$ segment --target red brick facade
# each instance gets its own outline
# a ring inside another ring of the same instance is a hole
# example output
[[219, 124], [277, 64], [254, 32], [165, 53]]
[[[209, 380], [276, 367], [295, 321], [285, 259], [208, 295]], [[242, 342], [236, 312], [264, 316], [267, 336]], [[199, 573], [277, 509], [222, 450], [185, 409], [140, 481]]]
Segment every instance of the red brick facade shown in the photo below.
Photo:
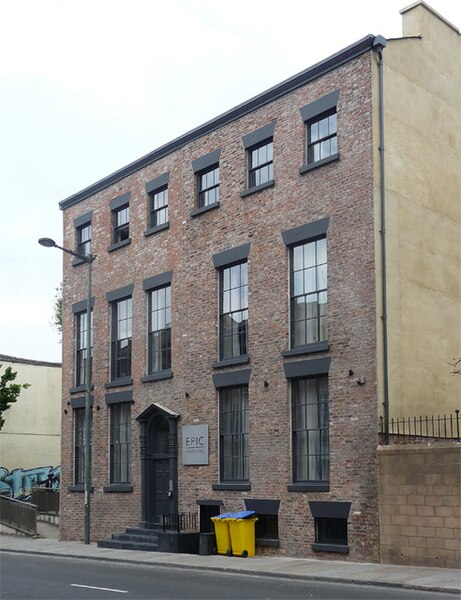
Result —
[[[93, 437], [91, 517], [91, 540], [102, 539], [129, 526], [138, 526], [142, 519], [140, 424], [135, 418], [155, 402], [178, 415], [177, 506], [180, 512], [197, 512], [196, 500], [221, 499], [223, 511], [244, 510], [244, 499], [279, 499], [279, 547], [257, 549], [257, 553], [344, 558], [336, 553], [314, 552], [315, 528], [308, 501], [351, 502], [348, 524], [349, 559], [379, 561], [377, 457], [377, 365], [372, 130], [373, 103], [372, 88], [373, 52], [369, 49], [341, 64], [333, 65], [318, 77], [201, 136], [195, 136], [161, 158], [77, 201], [64, 204], [64, 247], [75, 248], [75, 219], [91, 210], [94, 308]], [[302, 355], [282, 356], [289, 348], [289, 252], [280, 233], [329, 217], [327, 236], [328, 262], [328, 350]], [[292, 491], [291, 406], [290, 380], [283, 373], [286, 363], [330, 357], [329, 378], [330, 491]], [[68, 393], [75, 385], [75, 353], [73, 304], [86, 299], [86, 265], [72, 266], [71, 258], [64, 256], [63, 394], [61, 538], [81, 540], [83, 531], [83, 493], [68, 490], [73, 483], [73, 413], [71, 399], [84, 393]], [[249, 243], [248, 364], [218, 368], [212, 367], [218, 359], [218, 274], [211, 259], [214, 254]], [[212, 375], [249, 369], [249, 490], [218, 490], [211, 487], [219, 482], [219, 402]], [[147, 364], [147, 295], [143, 288], [144, 279], [172, 270], [172, 378], [141, 383]], [[305, 163], [305, 127], [299, 109], [339, 89], [337, 106], [339, 159], [301, 174], [298, 169]], [[131, 493], [104, 492], [109, 482], [109, 412], [105, 394], [132, 389], [131, 460]], [[133, 284], [132, 385], [105, 389], [110, 379], [110, 307], [105, 293]], [[247, 167], [242, 137], [274, 121], [274, 185], [245, 196]], [[196, 184], [191, 162], [220, 147], [220, 207], [191, 218], [196, 200]], [[169, 171], [169, 228], [147, 236], [148, 197], [144, 184]], [[182, 427], [197, 424], [209, 425], [209, 465], [187, 466], [182, 464]], [[130, 191], [130, 243], [111, 252], [111, 200]], [[358, 376], [365, 377], [366, 385], [357, 385]]]

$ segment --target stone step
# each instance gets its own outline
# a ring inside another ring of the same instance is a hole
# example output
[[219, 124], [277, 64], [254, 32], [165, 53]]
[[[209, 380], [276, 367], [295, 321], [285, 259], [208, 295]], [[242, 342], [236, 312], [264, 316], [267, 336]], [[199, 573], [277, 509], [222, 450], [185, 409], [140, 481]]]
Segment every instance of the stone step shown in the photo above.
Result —
[[126, 550], [147, 551], [154, 552], [158, 551], [158, 547], [156, 543], [147, 543], [131, 541], [109, 540], [103, 540], [97, 542], [97, 547], [102, 548], [122, 549]]
[[157, 544], [158, 539], [158, 535], [147, 535], [139, 533], [121, 533], [116, 534], [112, 534], [111, 539], [113, 540], [120, 541], [137, 542], [146, 543]]
[[161, 529], [157, 529], [137, 528], [126, 528], [125, 531], [128, 534], [143, 535], [147, 535], [152, 536], [156, 538], [158, 537], [158, 533], [162, 531]]

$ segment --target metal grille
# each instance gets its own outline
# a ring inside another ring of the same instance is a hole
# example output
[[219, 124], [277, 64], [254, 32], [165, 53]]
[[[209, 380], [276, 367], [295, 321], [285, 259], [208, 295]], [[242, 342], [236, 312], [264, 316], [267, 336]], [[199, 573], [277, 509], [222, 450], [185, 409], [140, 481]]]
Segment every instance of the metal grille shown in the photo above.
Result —
[[162, 515], [162, 525], [163, 531], [175, 531], [179, 533], [182, 531], [197, 531], [197, 513], [168, 513]]
[[323, 518], [315, 518], [316, 539], [316, 543], [346, 545], [348, 544], [347, 535], [347, 519]]
[[459, 410], [457, 409], [454, 414], [448, 414], [434, 416], [406, 417], [390, 418], [388, 431], [386, 431], [386, 425], [383, 417], [381, 416], [379, 422], [379, 434], [384, 436], [387, 434], [393, 437], [393, 441], [398, 441], [399, 436], [405, 437], [416, 438], [453, 439], [460, 441], [460, 425]]

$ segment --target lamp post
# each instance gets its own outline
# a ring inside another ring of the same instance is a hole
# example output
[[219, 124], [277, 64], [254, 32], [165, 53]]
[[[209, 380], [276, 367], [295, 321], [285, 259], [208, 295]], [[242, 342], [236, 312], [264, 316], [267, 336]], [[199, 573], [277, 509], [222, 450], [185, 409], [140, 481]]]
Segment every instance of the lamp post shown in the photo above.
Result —
[[88, 264], [87, 299], [86, 305], [87, 325], [86, 346], [87, 350], [86, 379], [86, 389], [84, 419], [84, 526], [84, 544], [90, 544], [90, 501], [91, 479], [91, 368], [92, 364], [91, 349], [91, 287], [92, 263], [95, 257], [91, 254], [82, 254], [58, 245], [55, 241], [49, 238], [39, 238], [38, 243], [45, 247], [55, 247], [72, 256]]

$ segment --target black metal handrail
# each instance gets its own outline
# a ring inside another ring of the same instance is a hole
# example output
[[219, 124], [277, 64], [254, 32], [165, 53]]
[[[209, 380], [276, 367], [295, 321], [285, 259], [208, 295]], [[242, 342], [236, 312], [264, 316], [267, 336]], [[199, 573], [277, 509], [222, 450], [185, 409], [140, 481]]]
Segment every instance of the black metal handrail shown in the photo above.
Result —
[[460, 412], [457, 408], [454, 413], [449, 414], [414, 417], [405, 417], [391, 418], [389, 422], [389, 428], [387, 432], [383, 415], [379, 419], [379, 434], [384, 435], [400, 436], [420, 438], [447, 439], [452, 439], [460, 441]]
[[162, 522], [163, 532], [168, 531], [176, 531], [178, 534], [182, 531], [197, 531], [197, 513], [169, 513], [162, 515]]
[[28, 535], [37, 535], [37, 509], [36, 505], [0, 495], [0, 523], [8, 526]]

